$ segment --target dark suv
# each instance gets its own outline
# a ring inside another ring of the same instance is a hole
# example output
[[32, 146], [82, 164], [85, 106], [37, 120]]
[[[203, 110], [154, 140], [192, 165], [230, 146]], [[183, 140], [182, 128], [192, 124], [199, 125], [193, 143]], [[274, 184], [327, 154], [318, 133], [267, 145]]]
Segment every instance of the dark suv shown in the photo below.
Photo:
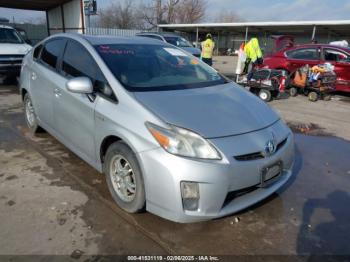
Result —
[[142, 33], [139, 33], [135, 35], [137, 36], [146, 37], [156, 39], [165, 42], [169, 43], [180, 48], [197, 57], [200, 57], [201, 53], [200, 49], [193, 47], [189, 42], [189, 41], [182, 37], [176, 34], [172, 33], [159, 33], [146, 32]]

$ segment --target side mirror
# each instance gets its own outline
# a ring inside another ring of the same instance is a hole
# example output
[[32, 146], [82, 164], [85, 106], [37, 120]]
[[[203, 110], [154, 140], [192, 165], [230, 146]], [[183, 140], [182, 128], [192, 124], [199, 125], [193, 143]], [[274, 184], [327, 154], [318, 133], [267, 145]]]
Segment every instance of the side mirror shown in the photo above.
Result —
[[91, 81], [88, 77], [78, 77], [67, 81], [66, 86], [67, 90], [73, 93], [88, 94], [94, 93], [93, 92], [93, 85]]

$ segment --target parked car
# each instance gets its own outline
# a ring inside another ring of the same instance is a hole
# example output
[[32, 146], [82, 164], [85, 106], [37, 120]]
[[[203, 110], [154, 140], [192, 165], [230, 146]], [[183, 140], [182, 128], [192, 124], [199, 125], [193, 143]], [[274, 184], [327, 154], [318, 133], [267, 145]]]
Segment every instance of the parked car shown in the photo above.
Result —
[[337, 77], [336, 90], [346, 92], [350, 92], [350, 49], [348, 48], [324, 44], [314, 44], [294, 45], [294, 43], [289, 36], [289, 41], [282, 41], [278, 38], [279, 44], [283, 43], [283, 44], [287, 43], [287, 45], [280, 46], [275, 52], [264, 57], [264, 64], [262, 65], [274, 69], [281, 69], [291, 73], [307, 64], [311, 66], [327, 63], [331, 63], [334, 66]]
[[0, 25], [0, 75], [12, 80], [18, 76], [19, 76], [23, 57], [31, 50], [31, 46], [27, 44], [16, 30], [10, 26]]
[[57, 34], [39, 43], [24, 59], [20, 81], [20, 90], [24, 102], [25, 118], [32, 133], [40, 127], [46, 130], [97, 170], [105, 174], [109, 189], [116, 203], [127, 212], [135, 213], [145, 209], [164, 218], [179, 222], [192, 222], [225, 216], [243, 209], [269, 196], [287, 182], [291, 176], [294, 157], [294, 143], [291, 131], [271, 108], [254, 95], [223, 77], [205, 63], [174, 46], [160, 41], [140, 37], [128, 38], [86, 36], [71, 34]]
[[139, 33], [135, 35], [137, 36], [146, 37], [156, 39], [164, 42], [169, 43], [182, 49], [197, 57], [201, 57], [201, 50], [197, 48], [190, 44], [190, 42], [184, 38], [176, 34], [172, 33], [153, 33], [147, 32], [149, 33]]

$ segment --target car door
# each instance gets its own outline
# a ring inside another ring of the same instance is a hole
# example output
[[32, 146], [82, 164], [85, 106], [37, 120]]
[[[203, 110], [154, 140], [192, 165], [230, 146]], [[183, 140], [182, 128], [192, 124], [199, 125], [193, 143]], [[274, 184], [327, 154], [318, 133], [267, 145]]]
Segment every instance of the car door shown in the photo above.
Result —
[[350, 55], [343, 51], [336, 48], [326, 47], [324, 48], [323, 49], [323, 58], [324, 62], [326, 62], [330, 63], [334, 66], [334, 70], [337, 76], [337, 89], [346, 91], [350, 91]]
[[30, 92], [31, 96], [37, 116], [39, 119], [40, 123], [44, 128], [49, 129], [53, 129], [53, 98], [54, 90], [56, 87], [56, 83], [58, 75], [57, 68], [58, 59], [61, 55], [63, 51], [65, 44], [65, 39], [54, 39], [50, 40], [43, 45], [42, 49], [35, 49], [41, 52], [34, 54], [38, 57], [33, 56], [33, 63], [31, 64], [30, 75]]
[[313, 66], [319, 64], [320, 62], [320, 49], [317, 47], [302, 47], [304, 48], [293, 49], [286, 52], [287, 59], [289, 66], [289, 71], [293, 71], [305, 65]]
[[73, 93], [67, 90], [66, 84], [69, 79], [82, 76], [90, 78], [97, 93], [100, 88], [108, 84], [98, 66], [90, 54], [83, 45], [76, 41], [72, 40], [68, 40], [62, 59], [60, 68], [61, 76], [59, 87], [55, 94], [53, 103], [54, 107], [54, 121], [59, 134], [70, 148], [85, 160], [91, 163], [95, 161], [95, 122], [94, 118], [95, 100], [95, 94], [88, 95], [84, 94]]

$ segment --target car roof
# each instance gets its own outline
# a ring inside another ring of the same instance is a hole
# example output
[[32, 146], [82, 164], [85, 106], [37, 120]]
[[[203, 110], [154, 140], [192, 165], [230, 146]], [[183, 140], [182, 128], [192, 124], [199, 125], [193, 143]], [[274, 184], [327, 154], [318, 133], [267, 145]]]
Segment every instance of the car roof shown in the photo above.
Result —
[[292, 49], [309, 48], [334, 48], [339, 49], [345, 51], [349, 53], [350, 51], [350, 49], [348, 47], [344, 47], [335, 45], [325, 44], [299, 44], [301, 45], [296, 45], [289, 48], [284, 51], [287, 51]]
[[87, 41], [92, 45], [116, 44], [134, 44], [155, 45], [161, 45], [168, 46], [169, 44], [161, 42], [161, 41], [149, 38], [143, 37], [122, 37], [118, 36], [102, 35], [84, 35], [76, 33], [61, 33], [55, 35], [51, 37], [51, 39], [57, 37], [66, 37], [74, 39], [83, 39]]

